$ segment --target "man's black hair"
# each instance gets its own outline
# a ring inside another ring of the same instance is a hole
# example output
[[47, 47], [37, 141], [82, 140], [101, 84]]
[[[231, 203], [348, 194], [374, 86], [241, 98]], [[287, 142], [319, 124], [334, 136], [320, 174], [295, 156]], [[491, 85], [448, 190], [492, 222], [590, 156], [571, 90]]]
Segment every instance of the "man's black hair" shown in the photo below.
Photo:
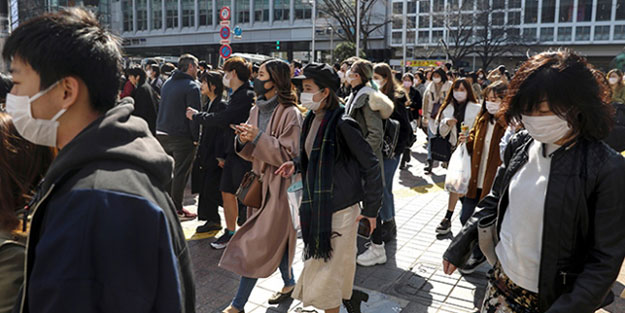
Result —
[[154, 64], [158, 64], [158, 62], [154, 59], [150, 59], [152, 58], [146, 60], [146, 67], [151, 65]]
[[150, 68], [156, 75], [156, 77], [160, 76], [160, 68], [158, 64], [152, 64], [150, 67]]
[[294, 68], [300, 69], [302, 68], [302, 64], [301, 61], [295, 59], [292, 61]]
[[132, 66], [129, 70], [128, 68], [127, 74], [129, 77], [132, 76], [139, 76], [139, 80], [137, 86], [143, 85], [145, 83], [147, 75], [145, 71], [140, 66], [136, 65], [137, 66]]
[[8, 76], [4, 74], [0, 73], [0, 102], [4, 102], [6, 100], [6, 96], [10, 91], [12, 89], [13, 85], [12, 79]]
[[122, 58], [119, 38], [115, 36], [100, 26], [95, 16], [91, 12], [78, 8], [69, 8], [57, 12], [45, 14], [27, 21], [14, 30], [6, 41], [3, 51], [3, 56], [7, 61], [17, 58], [31, 66], [40, 76], [40, 90], [44, 90], [60, 79], [70, 76], [78, 78], [84, 82], [87, 88], [92, 108], [100, 113], [104, 113], [114, 106], [117, 98], [118, 89], [121, 79], [121, 70]]

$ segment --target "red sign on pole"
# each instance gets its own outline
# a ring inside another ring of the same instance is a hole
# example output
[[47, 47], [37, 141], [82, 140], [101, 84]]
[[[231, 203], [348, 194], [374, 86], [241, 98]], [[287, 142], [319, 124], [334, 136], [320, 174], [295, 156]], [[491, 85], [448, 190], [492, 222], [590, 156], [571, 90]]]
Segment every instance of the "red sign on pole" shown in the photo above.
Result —
[[221, 57], [225, 59], [229, 58], [232, 54], [232, 49], [230, 45], [222, 45], [220, 49], [220, 53]]
[[225, 6], [220, 10], [220, 19], [223, 20], [229, 20], [231, 15], [231, 11], [229, 7]]
[[231, 34], [231, 31], [229, 27], [227, 26], [223, 26], [220, 30], [220, 34], [221, 38], [225, 40], [229, 38]]

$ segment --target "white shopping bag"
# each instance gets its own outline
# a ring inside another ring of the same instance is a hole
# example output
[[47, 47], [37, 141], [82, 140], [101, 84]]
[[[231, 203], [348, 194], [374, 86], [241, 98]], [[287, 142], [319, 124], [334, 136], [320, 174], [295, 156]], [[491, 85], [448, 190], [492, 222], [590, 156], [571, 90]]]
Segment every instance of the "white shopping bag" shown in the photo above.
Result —
[[292, 182], [291, 186], [287, 190], [287, 194], [290, 210], [291, 217], [294, 229], [297, 231], [300, 227], [299, 216], [299, 209], [301, 204], [303, 193], [303, 184], [301, 179], [301, 175], [297, 175], [292, 177]]
[[451, 192], [463, 195], [467, 193], [471, 176], [471, 157], [466, 148], [466, 144], [464, 143], [455, 150], [450, 159], [445, 180], [445, 190]]

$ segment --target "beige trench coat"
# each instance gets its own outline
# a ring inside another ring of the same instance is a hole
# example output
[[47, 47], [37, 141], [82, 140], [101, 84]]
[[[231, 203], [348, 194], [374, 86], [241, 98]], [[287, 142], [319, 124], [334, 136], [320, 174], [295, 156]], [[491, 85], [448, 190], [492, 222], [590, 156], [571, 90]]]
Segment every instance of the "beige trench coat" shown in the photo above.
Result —
[[[262, 278], [269, 277], [278, 268], [286, 249], [288, 249], [289, 263], [289, 271], [294, 258], [296, 243], [296, 232], [292, 224], [287, 194], [287, 190], [291, 183], [291, 179], [286, 179], [273, 174], [284, 162], [292, 160], [298, 155], [302, 117], [298, 109], [294, 106], [286, 107], [279, 104], [273, 113], [266, 131], [261, 135], [256, 145], [248, 142], [242, 150], [237, 152], [242, 158], [252, 162], [253, 172], [262, 174], [262, 204], [260, 209], [248, 209], [248, 220], [232, 237], [220, 261], [219, 266], [242, 276], [252, 278]], [[257, 126], [259, 112], [257, 107], [253, 107], [250, 112], [250, 118], [246, 123]]]

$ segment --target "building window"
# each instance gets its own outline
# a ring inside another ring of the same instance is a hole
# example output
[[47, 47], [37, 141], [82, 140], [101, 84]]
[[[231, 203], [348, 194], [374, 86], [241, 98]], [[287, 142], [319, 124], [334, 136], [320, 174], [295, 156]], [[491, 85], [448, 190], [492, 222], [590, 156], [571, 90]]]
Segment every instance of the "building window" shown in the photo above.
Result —
[[432, 34], [432, 42], [434, 43], [438, 43], [443, 37], [443, 31], [433, 31]]
[[508, 7], [509, 9], [516, 8], [521, 8], [521, 0], [509, 0], [509, 4]]
[[133, 31], [133, 29], [132, 2], [129, 0], [123, 0], [121, 6], [122, 6], [123, 18], [123, 31]]
[[625, 20], [625, 3], [624, 3], [621, 1], [617, 1], [616, 4], [616, 20]]
[[520, 16], [520, 12], [509, 12], [508, 15], [508, 21], [507, 25], [520, 25], [520, 20], [521, 20]]
[[492, 24], [495, 25], [503, 25], [504, 23], [504, 13], [502, 12], [497, 12], [492, 14]]
[[418, 34], [419, 38], [418, 39], [418, 43], [428, 43], [429, 41], [429, 32], [427, 31], [419, 31]]
[[403, 14], [403, 3], [401, 2], [397, 2], [393, 3], [393, 14]]
[[392, 35], [392, 44], [402, 44], [402, 32], [393, 32]]
[[212, 0], [198, 0], [199, 10], [199, 25], [202, 26], [212, 25], [213, 24], [212, 15]]
[[572, 0], [560, 0], [559, 17], [559, 22], [569, 22], [573, 21], [574, 5], [574, 1]]
[[392, 29], [395, 30], [399, 29], [403, 29], [403, 19], [401, 15], [394, 15], [392, 19]]
[[525, 5], [526, 3], [525, 10], [524, 21], [526, 24], [530, 24], [537, 23], [538, 7], [538, 0], [526, 0]]
[[407, 22], [406, 28], [407, 27], [409, 29], [414, 29], [416, 26], [416, 21], [414, 16], [410, 17], [409, 15], [406, 20]]
[[[307, 2], [309, 1], [296, 0], [295, 3], [295, 18], [301, 20], [307, 19], [311, 19], [312, 15], [312, 3]], [[317, 0], [312, 0], [315, 1]]]
[[166, 0], [166, 27], [169, 28], [177, 28], [178, 26], [178, 1], [174, 0]]
[[137, 24], [137, 29], [138, 31], [142, 31], [147, 30], [147, 0], [136, 0], [136, 4]]
[[429, 0], [427, 1], [419, 1], [419, 12], [422, 13], [430, 13], [430, 2]]
[[607, 26], [595, 26], [594, 39], [596, 41], [600, 41], [609, 40], [610, 34], [610, 26], [606, 25]]
[[416, 5], [417, 5], [415, 1], [413, 0], [414, 1], [409, 1], [407, 4], [407, 14], [416, 14]]
[[407, 32], [406, 33], [406, 43], [410, 44], [414, 44], [415, 42], [415, 38], [416, 36], [414, 31], [409, 31]]
[[575, 40], [578, 41], [589, 41], [590, 39], [590, 26], [578, 26], [577, 28], [576, 26], [576, 31]]
[[430, 16], [422, 15], [420, 15], [419, 18], [419, 28], [429, 28], [430, 26]]
[[578, 5], [577, 20], [578, 22], [583, 21], [591, 21], [592, 13], [593, 0], [578, 0]]
[[274, 0], [274, 21], [287, 21], [291, 18], [289, 16], [290, 10], [290, 1], [288, 0]]
[[249, 0], [236, 0], [235, 5], [236, 10], [235, 13], [236, 14], [235, 19], [239, 24], [249, 23], [250, 19], [250, 4]]
[[[625, 40], [625, 25], [615, 25], [614, 32], [614, 40]], [[609, 38], [609, 35], [608, 36]]]
[[435, 28], [443, 27], [444, 25], [445, 17], [442, 15], [434, 15], [432, 18], [432, 27]]
[[541, 28], [540, 39], [541, 42], [552, 42], [554, 38], [554, 29], [550, 27], [546, 28]]
[[162, 0], [149, 0], [153, 2], [152, 3], [151, 7], [152, 11], [152, 29], [162, 29]]
[[559, 27], [558, 30], [558, 41], [563, 42], [568, 42], [572, 40], [572, 27]]
[[264, 22], [269, 21], [269, 1], [267, 0], [258, 0], [254, 1], [254, 18], [255, 22]]
[[440, 13], [444, 12], [444, 0], [433, 0], [433, 13]]
[[185, 27], [194, 27], [195, 25], [195, 12], [194, 1], [192, 0], [183, 0], [182, 5], [182, 26]]
[[554, 22], [555, 12], [555, 0], [543, 0], [542, 5], [542, 15], [541, 22], [544, 23], [552, 23]]
[[535, 28], [527, 28], [523, 29], [523, 39], [528, 42], [535, 42], [537, 39], [537, 29]]
[[497, 10], [498, 9], [505, 9], [505, 1], [503, 0], [492, 0], [493, 8], [493, 9]]
[[612, 0], [597, 0], [597, 5], [596, 20], [599, 21], [607, 21], [611, 20], [612, 6]]

